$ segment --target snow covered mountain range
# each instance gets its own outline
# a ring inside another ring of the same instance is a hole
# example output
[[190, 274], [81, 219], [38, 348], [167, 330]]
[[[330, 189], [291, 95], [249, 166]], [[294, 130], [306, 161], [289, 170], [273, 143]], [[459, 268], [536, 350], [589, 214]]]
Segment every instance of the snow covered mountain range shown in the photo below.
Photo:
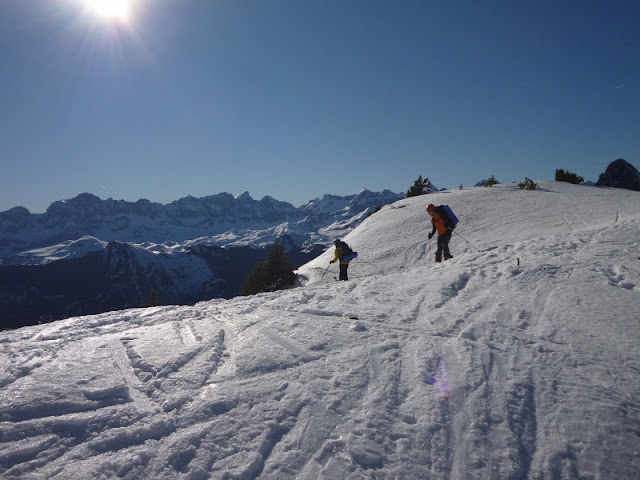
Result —
[[44, 214], [32, 214], [20, 206], [0, 214], [0, 289], [0, 328], [22, 326], [71, 316], [139, 306], [152, 302], [162, 304], [187, 304], [218, 297], [229, 298], [240, 294], [243, 283], [254, 266], [265, 259], [268, 248], [276, 241], [284, 244], [293, 266], [301, 265], [319, 254], [331, 244], [334, 237], [344, 236], [377, 208], [400, 199], [403, 195], [385, 191], [379, 193], [363, 190], [358, 194], [345, 197], [326, 195], [299, 207], [267, 197], [257, 201], [245, 193], [235, 198], [227, 193], [201, 198], [187, 197], [167, 205], [141, 200], [136, 203], [102, 199], [90, 194], [82, 194], [70, 200], [54, 202]]
[[[111, 199], [103, 200], [87, 192], [69, 200], [55, 202], [42, 214], [31, 214], [25, 207], [17, 207], [0, 213], [0, 259], [32, 250], [77, 240], [85, 236], [91, 236], [101, 240], [134, 243], [152, 243], [180, 242], [206, 237], [209, 245], [265, 247], [284, 235], [291, 236], [297, 245], [304, 247], [323, 242], [335, 232], [347, 227], [352, 218], [372, 208], [398, 200], [402, 195], [390, 191], [372, 192], [365, 189], [355, 195], [345, 196], [325, 195], [297, 208], [290, 204], [267, 196], [258, 201], [251, 198], [248, 192], [236, 197], [226, 193], [199, 198], [189, 196], [165, 205], [144, 200], [133, 202]], [[37, 255], [29, 254], [11, 260], [14, 264], [37, 262]]]
[[[300, 286], [286, 291], [180, 306], [132, 309], [76, 318], [0, 333], [0, 477], [7, 478], [163, 480], [240, 479], [287, 480], [386, 479], [636, 479], [640, 466], [640, 351], [638, 314], [640, 303], [640, 192], [539, 181], [537, 191], [520, 190], [515, 184], [443, 192], [400, 200], [382, 208], [345, 236], [360, 256], [350, 264], [350, 282], [334, 282], [337, 266], [329, 267], [330, 249], [298, 270]], [[434, 264], [434, 241], [428, 242], [425, 203], [449, 204], [460, 220], [450, 246], [455, 259]]]

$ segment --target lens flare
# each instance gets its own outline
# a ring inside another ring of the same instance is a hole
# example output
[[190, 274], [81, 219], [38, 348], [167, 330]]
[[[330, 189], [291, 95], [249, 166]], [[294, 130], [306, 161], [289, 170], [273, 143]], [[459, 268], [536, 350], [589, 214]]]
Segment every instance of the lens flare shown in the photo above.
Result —
[[420, 375], [423, 382], [426, 384], [434, 387], [432, 395], [438, 398], [447, 398], [451, 393], [449, 378], [444, 359], [439, 353], [423, 366], [423, 370]]

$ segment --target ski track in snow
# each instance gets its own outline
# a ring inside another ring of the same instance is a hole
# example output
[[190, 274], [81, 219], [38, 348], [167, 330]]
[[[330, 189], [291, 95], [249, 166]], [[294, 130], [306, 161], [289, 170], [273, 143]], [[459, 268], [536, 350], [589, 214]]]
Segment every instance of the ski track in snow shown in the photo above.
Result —
[[[589, 225], [580, 212], [561, 214], [556, 224], [564, 230], [526, 241], [518, 231], [506, 242], [478, 253], [454, 236], [454, 261], [431, 264], [425, 234], [423, 223], [409, 237], [400, 265], [353, 262], [350, 282], [317, 283], [283, 292], [181, 307], [162, 307], [107, 313], [3, 333], [0, 339], [0, 474], [3, 478], [306, 479], [529, 479], [628, 478], [640, 469], [640, 405], [638, 398], [637, 316], [629, 317], [628, 305], [639, 305], [637, 248], [628, 241], [639, 233], [639, 220], [617, 220], [603, 227]], [[442, 358], [449, 378], [446, 393], [421, 380], [425, 369], [433, 368]], [[509, 213], [510, 221], [521, 222], [537, 210]], [[423, 205], [405, 199], [403, 212]], [[309, 265], [318, 280], [325, 269]], [[456, 205], [462, 219], [471, 214]], [[617, 319], [603, 328], [601, 319]]]

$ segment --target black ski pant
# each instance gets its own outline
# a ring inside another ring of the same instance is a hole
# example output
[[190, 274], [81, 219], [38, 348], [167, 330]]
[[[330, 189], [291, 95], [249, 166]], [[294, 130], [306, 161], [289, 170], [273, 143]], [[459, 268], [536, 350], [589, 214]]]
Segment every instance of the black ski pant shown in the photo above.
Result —
[[452, 230], [448, 230], [445, 234], [438, 236], [437, 243], [437, 250], [435, 256], [436, 262], [441, 262], [444, 253], [444, 259], [447, 260], [453, 258], [449, 250], [449, 242], [451, 238], [452, 234]]
[[339, 280], [343, 280], [346, 281], [348, 280], [347, 271], [349, 264], [347, 263], [340, 263], [339, 268], [340, 266], [340, 271]]

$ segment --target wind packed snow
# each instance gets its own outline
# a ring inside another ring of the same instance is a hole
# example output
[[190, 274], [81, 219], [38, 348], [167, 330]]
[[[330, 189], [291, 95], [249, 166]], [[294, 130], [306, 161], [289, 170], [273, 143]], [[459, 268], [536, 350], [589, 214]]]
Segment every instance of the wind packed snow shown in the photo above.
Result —
[[[512, 184], [439, 193], [402, 200], [379, 210], [345, 238], [359, 256], [349, 267], [350, 282], [337, 282], [332, 248], [299, 270], [300, 286], [287, 291], [179, 307], [162, 307], [114, 312], [0, 333], [0, 474], [1, 478], [123, 479], [637, 479], [640, 471], [640, 248], [640, 193], [541, 181], [539, 191], [525, 191]], [[435, 265], [435, 239], [429, 244], [426, 203], [449, 204], [460, 220], [450, 246], [455, 259]]]

